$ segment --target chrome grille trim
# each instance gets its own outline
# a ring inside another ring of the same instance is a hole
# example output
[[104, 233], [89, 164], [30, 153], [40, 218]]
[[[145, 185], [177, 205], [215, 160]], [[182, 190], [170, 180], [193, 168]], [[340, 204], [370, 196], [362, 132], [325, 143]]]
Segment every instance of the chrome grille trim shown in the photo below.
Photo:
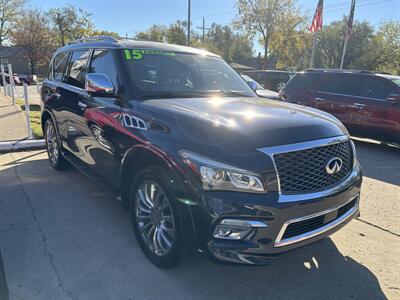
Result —
[[316, 140], [298, 143], [268, 147], [258, 148], [257, 150], [269, 156], [273, 163], [275, 171], [279, 195], [279, 202], [293, 202], [309, 200], [321, 197], [325, 197], [335, 193], [343, 189], [354, 182], [356, 178], [358, 166], [356, 162], [354, 147], [353, 149], [353, 164], [352, 169], [346, 177], [341, 182], [334, 186], [321, 191], [316, 192], [292, 194], [282, 194], [279, 174], [273, 155], [278, 154], [297, 151], [326, 146], [350, 141], [352, 148], [354, 146], [348, 135], [342, 135], [334, 137]]
[[[278, 234], [275, 242], [273, 247], [281, 247], [285, 246], [305, 240], [319, 235], [328, 231], [338, 226], [344, 222], [352, 216], [358, 211], [359, 203], [359, 193], [345, 203], [341, 205], [318, 213], [295, 219], [285, 222], [282, 227]], [[285, 239], [282, 238], [287, 228], [290, 224], [314, 218], [319, 216], [324, 215], [339, 209], [357, 198], [356, 204], [345, 213], [333, 221], [322, 226], [316, 229], [305, 233], [300, 235]]]

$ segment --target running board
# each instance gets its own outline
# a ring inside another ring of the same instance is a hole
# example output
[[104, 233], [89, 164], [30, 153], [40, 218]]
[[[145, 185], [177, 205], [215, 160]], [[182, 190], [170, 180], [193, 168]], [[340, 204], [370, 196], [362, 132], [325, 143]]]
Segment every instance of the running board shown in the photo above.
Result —
[[110, 196], [114, 198], [120, 203], [122, 199], [120, 192], [94, 170], [88, 166], [78, 158], [72, 154], [65, 150], [64, 149], [61, 153], [66, 160], [77, 169], [92, 180], [99, 188]]

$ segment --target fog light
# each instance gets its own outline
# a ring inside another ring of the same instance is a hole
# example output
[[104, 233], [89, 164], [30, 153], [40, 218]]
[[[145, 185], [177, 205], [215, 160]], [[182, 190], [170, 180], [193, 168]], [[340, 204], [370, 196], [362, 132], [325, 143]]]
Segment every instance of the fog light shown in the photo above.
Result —
[[256, 227], [260, 228], [261, 227], [267, 227], [267, 224], [260, 221], [251, 221], [235, 219], [225, 219], [220, 222], [220, 224], [216, 226], [213, 233], [213, 237], [216, 238], [222, 239], [239, 240], [243, 239]]

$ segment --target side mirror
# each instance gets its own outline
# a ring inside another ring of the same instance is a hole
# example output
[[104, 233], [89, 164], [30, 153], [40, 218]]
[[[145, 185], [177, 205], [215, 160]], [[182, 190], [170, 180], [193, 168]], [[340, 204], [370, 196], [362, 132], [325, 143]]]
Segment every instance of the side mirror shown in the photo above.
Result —
[[110, 97], [114, 96], [115, 89], [114, 88], [113, 84], [107, 75], [100, 73], [88, 73], [90, 74], [86, 74], [85, 81], [85, 89], [87, 92], [95, 94], [97, 96]]
[[253, 91], [256, 91], [257, 89], [257, 83], [254, 81], [249, 81], [248, 84]]
[[400, 101], [400, 94], [389, 94], [386, 98], [386, 100], [391, 101]]

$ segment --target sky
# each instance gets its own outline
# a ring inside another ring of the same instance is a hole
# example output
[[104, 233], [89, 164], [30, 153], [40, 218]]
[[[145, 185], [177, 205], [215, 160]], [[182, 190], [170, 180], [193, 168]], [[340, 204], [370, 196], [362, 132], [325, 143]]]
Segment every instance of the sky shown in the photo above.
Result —
[[[147, 29], [153, 24], [168, 25], [178, 20], [187, 20], [187, 0], [56, 0], [30, 0], [29, 5], [45, 10], [55, 7], [61, 7], [71, 3], [77, 8], [81, 8], [91, 13], [96, 28], [106, 30], [118, 32], [120, 36], [126, 36], [132, 37], [138, 32]], [[206, 28], [213, 22], [229, 25], [237, 14], [236, 0], [191, 0], [192, 27], [200, 32], [197, 28], [202, 26], [202, 18], [205, 17]], [[400, 0], [356, 0], [355, 19], [360, 21], [367, 20], [374, 26], [378, 26], [382, 21], [393, 20], [400, 21]], [[336, 20], [340, 20], [342, 16], [349, 14], [351, 0], [324, 0], [324, 25]], [[309, 17], [310, 25], [318, 0], [297, 0], [298, 4]]]

